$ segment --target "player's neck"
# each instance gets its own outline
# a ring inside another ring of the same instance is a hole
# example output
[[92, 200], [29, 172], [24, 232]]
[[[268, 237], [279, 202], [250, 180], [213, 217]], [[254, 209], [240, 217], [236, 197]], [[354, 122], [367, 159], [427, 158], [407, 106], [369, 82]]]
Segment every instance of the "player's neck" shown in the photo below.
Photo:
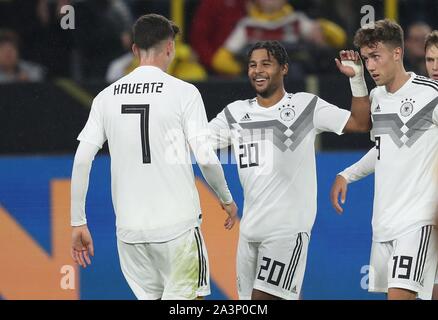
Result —
[[401, 67], [397, 72], [392, 80], [386, 86], [385, 84], [386, 90], [386, 91], [390, 93], [394, 93], [400, 89], [410, 78], [410, 74], [405, 70], [403, 66], [401, 66]]
[[257, 95], [257, 103], [261, 106], [267, 108], [268, 108], [278, 103], [284, 97], [285, 91], [283, 87], [280, 89], [276, 90], [273, 94], [268, 97], [264, 97], [258, 94]]
[[141, 57], [140, 61], [139, 66], [153, 66], [158, 68], [165, 72], [167, 72], [168, 65], [167, 62], [159, 57], [155, 56], [151, 56], [147, 57]]

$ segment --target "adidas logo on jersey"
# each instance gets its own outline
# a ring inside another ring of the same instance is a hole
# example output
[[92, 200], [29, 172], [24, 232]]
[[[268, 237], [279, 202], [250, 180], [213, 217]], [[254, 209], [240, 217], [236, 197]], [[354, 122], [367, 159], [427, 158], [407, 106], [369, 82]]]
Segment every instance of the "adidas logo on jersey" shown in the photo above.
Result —
[[292, 288], [291, 292], [297, 294], [297, 289], [296, 285]]
[[381, 112], [380, 104], [379, 106], [378, 104], [374, 111], [375, 112]]
[[241, 117], [243, 118], [239, 121], [251, 121], [251, 119], [248, 113], [247, 112], [244, 117]]

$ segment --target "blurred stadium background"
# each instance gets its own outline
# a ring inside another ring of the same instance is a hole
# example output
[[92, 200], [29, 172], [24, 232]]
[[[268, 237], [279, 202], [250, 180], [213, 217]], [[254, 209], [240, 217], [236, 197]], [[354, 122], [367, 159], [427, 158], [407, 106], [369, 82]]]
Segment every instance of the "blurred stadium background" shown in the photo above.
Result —
[[[141, 14], [155, 12], [169, 17], [183, 27], [183, 34], [178, 40], [177, 59], [169, 72], [195, 84], [202, 93], [209, 120], [233, 100], [254, 97], [246, 78], [242, 63], [243, 42], [240, 53], [227, 48], [227, 39], [242, 18], [279, 19], [276, 15], [254, 11], [253, 0], [24, 0], [0, 0], [0, 250], [2, 254], [0, 266], [0, 299], [134, 299], [121, 273], [116, 250], [114, 216], [110, 195], [109, 159], [107, 149], [102, 150], [94, 162], [87, 201], [87, 213], [96, 253], [91, 266], [84, 270], [74, 267], [70, 255], [69, 198], [69, 182], [77, 136], [86, 121], [93, 97], [110, 82], [135, 67], [136, 61], [130, 57], [130, 24]], [[344, 216], [337, 216], [329, 201], [329, 190], [336, 173], [362, 156], [371, 145], [368, 135], [357, 134], [338, 137], [331, 134], [322, 134], [317, 142], [318, 194], [318, 213], [311, 240], [302, 299], [383, 299], [383, 295], [369, 294], [366, 290], [371, 233], [373, 178], [369, 177], [350, 187]], [[340, 48], [351, 48], [353, 34], [360, 25], [362, 5], [372, 5], [377, 19], [388, 17], [399, 21], [406, 33], [406, 62], [408, 69], [424, 75], [422, 37], [425, 30], [438, 28], [438, 1], [432, 0], [285, 0], [290, 7], [280, 13], [286, 15], [305, 14], [318, 31], [304, 37], [297, 30], [296, 39], [288, 44], [292, 65], [285, 85], [288, 92], [304, 91], [313, 92], [328, 101], [348, 109], [351, 96], [348, 81], [336, 72], [334, 58]], [[205, 217], [203, 227], [210, 258], [213, 293], [208, 299], [236, 299], [234, 264], [238, 229], [229, 232], [222, 231], [223, 213], [205, 183], [199, 177], [198, 185]], [[234, 164], [225, 164], [224, 169], [239, 208], [243, 207], [242, 193]], [[64, 5], [72, 5], [75, 13], [75, 29], [62, 30], [60, 8]], [[368, 79], [370, 89], [375, 85]], [[281, 32], [270, 36], [281, 37]]]

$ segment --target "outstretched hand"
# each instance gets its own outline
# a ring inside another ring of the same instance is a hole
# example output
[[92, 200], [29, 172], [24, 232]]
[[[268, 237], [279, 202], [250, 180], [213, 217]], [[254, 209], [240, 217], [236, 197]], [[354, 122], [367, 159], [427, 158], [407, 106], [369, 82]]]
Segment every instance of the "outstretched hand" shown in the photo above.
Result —
[[362, 61], [358, 52], [351, 50], [341, 50], [340, 53], [340, 60], [336, 57], [335, 60], [336, 64], [340, 72], [347, 76], [351, 78], [355, 76], [359, 73], [363, 73], [363, 68]]
[[237, 219], [237, 216], [238, 208], [234, 201], [230, 204], [225, 204], [221, 203], [222, 208], [225, 210], [228, 215], [227, 219], [225, 221], [224, 225], [225, 229], [229, 230], [232, 229]]
[[94, 252], [93, 241], [90, 233], [88, 229], [87, 225], [81, 225], [83, 226], [73, 227], [72, 234], [72, 240], [71, 255], [74, 261], [78, 264], [84, 268], [86, 268], [86, 266], [91, 264], [90, 255], [94, 257]]
[[337, 175], [332, 187], [330, 195], [330, 199], [333, 206], [337, 213], [341, 214], [343, 213], [343, 209], [339, 203], [339, 195], [341, 195], [341, 203], [344, 204], [346, 200], [347, 188], [347, 182], [345, 178], [340, 175]]

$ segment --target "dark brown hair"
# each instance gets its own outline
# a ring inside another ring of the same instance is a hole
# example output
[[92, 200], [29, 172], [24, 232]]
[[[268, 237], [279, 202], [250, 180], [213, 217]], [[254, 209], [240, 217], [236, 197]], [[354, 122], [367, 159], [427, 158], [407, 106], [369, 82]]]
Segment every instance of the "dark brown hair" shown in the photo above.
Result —
[[157, 45], [162, 41], [170, 38], [174, 39], [179, 32], [179, 27], [174, 24], [174, 23], [163, 16], [156, 14], [148, 14], [140, 17], [135, 23], [133, 27], [133, 41], [139, 48], [147, 50]]
[[435, 45], [438, 49], [438, 30], [434, 30], [426, 36], [425, 45], [425, 51], [431, 46]]
[[388, 45], [394, 48], [399, 47], [403, 49], [404, 47], [404, 34], [403, 30], [400, 25], [395, 22], [388, 19], [375, 21], [374, 26], [367, 27], [363, 27], [356, 32], [354, 39], [354, 45], [359, 48], [366, 47], [374, 47], [380, 42], [386, 45]]

